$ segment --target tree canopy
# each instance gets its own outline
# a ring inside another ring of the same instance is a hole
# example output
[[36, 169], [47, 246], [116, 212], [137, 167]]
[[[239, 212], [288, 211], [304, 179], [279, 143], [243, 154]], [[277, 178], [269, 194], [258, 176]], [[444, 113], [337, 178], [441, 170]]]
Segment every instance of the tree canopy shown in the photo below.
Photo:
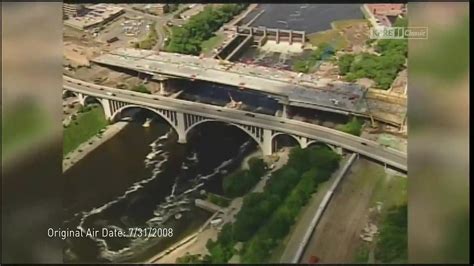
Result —
[[[407, 58], [408, 43], [406, 39], [382, 39], [377, 42], [375, 46], [375, 51], [381, 55], [367, 53], [363, 53], [356, 55], [347, 54], [339, 57], [338, 61], [339, 71], [340, 75], [345, 75], [347, 81], [354, 81], [360, 78], [368, 78], [374, 80], [378, 88], [383, 89], [389, 89], [399, 71], [403, 69]], [[406, 19], [398, 19], [394, 25], [401, 27], [406, 26], [407, 22]]]
[[218, 8], [215, 8], [211, 6], [207, 6], [203, 11], [192, 17], [189, 20], [186, 24], [181, 27], [172, 27], [170, 40], [166, 48], [167, 51], [186, 54], [198, 55], [201, 51], [201, 43], [206, 40], [212, 37], [214, 32], [220, 28], [225, 23], [231, 20], [236, 15], [246, 8], [248, 4], [225, 4]]

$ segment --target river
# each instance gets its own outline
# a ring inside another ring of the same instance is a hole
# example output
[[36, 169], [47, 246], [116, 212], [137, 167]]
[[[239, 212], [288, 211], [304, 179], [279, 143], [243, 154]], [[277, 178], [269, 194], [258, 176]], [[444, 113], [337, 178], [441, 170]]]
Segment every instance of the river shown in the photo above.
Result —
[[258, 14], [263, 10], [265, 10], [256, 20], [251, 23], [251, 26], [257, 27], [262, 26], [270, 28], [290, 29], [300, 31], [304, 31], [308, 34], [331, 29], [331, 23], [338, 20], [359, 19], [363, 19], [363, 14], [361, 10], [361, 4], [261, 4], [242, 20], [242, 24], [249, 22]]
[[[221, 184], [223, 176], [237, 168], [248, 154], [256, 151], [256, 145], [250, 137], [236, 127], [216, 122], [206, 122], [194, 128], [190, 133], [187, 144], [178, 144], [176, 133], [157, 115], [147, 111], [141, 111], [137, 118], [115, 136], [97, 148], [68, 170], [64, 175], [66, 182], [64, 199], [65, 217], [64, 228], [85, 230], [106, 228], [127, 232], [128, 228], [146, 228], [150, 227], [172, 229], [172, 237], [156, 237], [144, 238], [132, 237], [118, 238], [90, 237], [70, 238], [66, 239], [65, 262], [141, 262], [164, 249], [198, 228], [212, 215], [194, 206], [194, 199], [200, 196], [202, 190], [222, 194]], [[150, 127], [144, 128], [142, 124], [146, 117], [154, 117]]]

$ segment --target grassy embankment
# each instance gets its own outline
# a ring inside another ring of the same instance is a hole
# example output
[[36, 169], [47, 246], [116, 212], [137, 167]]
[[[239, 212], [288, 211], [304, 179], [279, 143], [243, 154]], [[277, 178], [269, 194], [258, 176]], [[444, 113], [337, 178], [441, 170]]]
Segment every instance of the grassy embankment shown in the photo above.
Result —
[[78, 114], [76, 118], [72, 120], [68, 126], [64, 128], [63, 141], [63, 155], [67, 155], [67, 154], [75, 149], [81, 144], [88, 140], [95, 135], [99, 133], [100, 130], [106, 127], [108, 123], [106, 119], [103, 111], [100, 107], [96, 106], [92, 106], [89, 108], [85, 108]]
[[[371, 201], [371, 206], [375, 207], [377, 203], [381, 203], [382, 207], [381, 212], [372, 217], [372, 222], [377, 224], [380, 233], [375, 237], [374, 242], [370, 244], [361, 241], [361, 243], [357, 250], [354, 260], [355, 263], [407, 263], [407, 178], [399, 176], [389, 176], [380, 167], [375, 171], [367, 172], [366, 176], [377, 177], [377, 183]], [[370, 252], [374, 254], [373, 258], [375, 261], [369, 262]]]

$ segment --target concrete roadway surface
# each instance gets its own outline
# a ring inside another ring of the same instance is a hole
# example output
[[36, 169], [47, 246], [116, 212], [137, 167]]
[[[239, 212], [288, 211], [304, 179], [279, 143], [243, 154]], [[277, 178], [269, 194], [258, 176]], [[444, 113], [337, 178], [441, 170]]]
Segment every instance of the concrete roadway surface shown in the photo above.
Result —
[[193, 102], [169, 98], [156, 95], [151, 95], [125, 90], [116, 89], [85, 82], [68, 77], [64, 77], [63, 88], [93, 96], [118, 101], [124, 101], [133, 104], [189, 113], [227, 122], [236, 123], [240, 123], [252, 126], [263, 127], [267, 129], [274, 130], [318, 140], [322, 142], [342, 147], [344, 148], [407, 172], [407, 154], [390, 148], [386, 148], [376, 142], [325, 127], [295, 120], [268, 115], [253, 113], [200, 103]]
[[92, 59], [94, 63], [119, 67], [157, 75], [162, 74], [189, 79], [193, 78], [201, 80], [250, 89], [269, 94], [277, 99], [290, 101], [290, 106], [293, 102], [309, 104], [315, 108], [322, 107], [335, 110], [365, 114], [366, 108], [359, 106], [363, 98], [364, 90], [356, 85], [348, 83], [336, 83], [331, 87], [325, 86], [326, 82], [322, 80], [308, 83], [309, 78], [293, 72], [278, 70], [266, 67], [235, 63], [224, 66], [216, 59], [162, 52], [158, 54], [152, 51], [127, 48], [129, 49], [117, 49], [112, 52], [104, 54]]

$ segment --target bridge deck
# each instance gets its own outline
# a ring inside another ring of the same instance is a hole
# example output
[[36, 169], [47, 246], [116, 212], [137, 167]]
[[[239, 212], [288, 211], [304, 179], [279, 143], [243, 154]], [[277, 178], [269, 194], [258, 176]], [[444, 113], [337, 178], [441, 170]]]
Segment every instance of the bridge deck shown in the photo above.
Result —
[[310, 74], [299, 74], [295, 72], [248, 64], [234, 63], [222, 65], [219, 60], [211, 58], [201, 58], [193, 56], [162, 52], [157, 53], [152, 51], [127, 48], [121, 48], [107, 54], [102, 55], [92, 60], [92, 62], [142, 71], [158, 73], [182, 78], [202, 80], [260, 91], [279, 99], [286, 100], [290, 106], [293, 102], [312, 106], [316, 109], [322, 107], [356, 113], [364, 114], [368, 111], [365, 98], [365, 89], [358, 85], [338, 81], [334, 82], [328, 79], [320, 79]]
[[105, 87], [71, 78], [64, 77], [64, 89], [92, 96], [101, 99], [111, 101], [117, 101], [132, 105], [163, 109], [175, 112], [185, 113], [204, 117], [207, 119], [247, 125], [306, 138], [320, 141], [347, 149], [402, 170], [407, 172], [407, 154], [390, 148], [386, 148], [375, 142], [355, 136], [336, 130], [304, 122], [261, 114], [253, 114], [248, 117], [248, 112], [200, 103], [192, 102], [170, 98]]

